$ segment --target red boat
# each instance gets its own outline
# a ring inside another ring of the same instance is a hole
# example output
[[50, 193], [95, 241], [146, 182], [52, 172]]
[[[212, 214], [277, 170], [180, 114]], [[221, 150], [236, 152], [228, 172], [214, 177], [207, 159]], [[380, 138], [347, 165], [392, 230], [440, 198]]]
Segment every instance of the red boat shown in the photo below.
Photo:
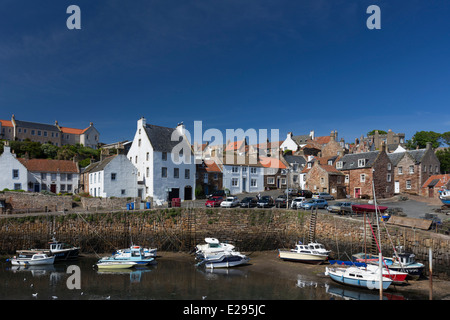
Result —
[[364, 213], [375, 212], [375, 210], [376, 208], [378, 212], [383, 213], [389, 208], [385, 206], [377, 206], [368, 204], [360, 205], [354, 205], [356, 204], [352, 205], [352, 209], [353, 213]]

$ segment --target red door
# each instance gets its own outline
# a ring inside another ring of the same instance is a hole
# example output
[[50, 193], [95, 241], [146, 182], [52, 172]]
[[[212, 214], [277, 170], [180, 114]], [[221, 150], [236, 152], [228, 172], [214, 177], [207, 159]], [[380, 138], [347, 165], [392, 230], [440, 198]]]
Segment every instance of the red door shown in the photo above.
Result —
[[50, 189], [50, 190], [52, 193], [56, 193], [56, 184], [51, 184]]
[[361, 189], [360, 188], [356, 188], [354, 189], [355, 197], [355, 198], [359, 198], [361, 193]]

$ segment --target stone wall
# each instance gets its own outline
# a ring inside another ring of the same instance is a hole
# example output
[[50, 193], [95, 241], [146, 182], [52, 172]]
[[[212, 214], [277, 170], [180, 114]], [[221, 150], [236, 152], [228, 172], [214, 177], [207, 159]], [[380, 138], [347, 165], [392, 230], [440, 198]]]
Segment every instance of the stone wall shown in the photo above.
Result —
[[[54, 231], [58, 239], [81, 247], [82, 253], [108, 253], [120, 248], [128, 247], [132, 243], [148, 247], [155, 247], [163, 251], [192, 251], [197, 244], [203, 242], [205, 237], [215, 237], [221, 240], [235, 244], [239, 251], [248, 252], [264, 250], [275, 250], [279, 248], [291, 248], [297, 241], [308, 242], [311, 212], [298, 211], [249, 209], [193, 209], [174, 208], [133, 212], [125, 211], [107, 213], [48, 215], [0, 219], [0, 254], [13, 254], [17, 249], [44, 248]], [[428, 266], [428, 249], [433, 248], [433, 276], [441, 278], [450, 278], [450, 237], [441, 235], [428, 231], [416, 230], [405, 227], [388, 226], [388, 232], [383, 231], [381, 243], [384, 256], [393, 255], [392, 245], [403, 245], [406, 251], [416, 253], [417, 260]], [[367, 223], [365, 232], [363, 222], [359, 219], [319, 214], [314, 237], [332, 251], [332, 258], [347, 260], [355, 253], [364, 252], [365, 244], [370, 245], [370, 230]]]
[[70, 210], [72, 207], [72, 196], [59, 196], [45, 195], [40, 193], [18, 192], [6, 191], [0, 193], [0, 200], [6, 201], [6, 206], [8, 213], [33, 212], [53, 212], [66, 210]]

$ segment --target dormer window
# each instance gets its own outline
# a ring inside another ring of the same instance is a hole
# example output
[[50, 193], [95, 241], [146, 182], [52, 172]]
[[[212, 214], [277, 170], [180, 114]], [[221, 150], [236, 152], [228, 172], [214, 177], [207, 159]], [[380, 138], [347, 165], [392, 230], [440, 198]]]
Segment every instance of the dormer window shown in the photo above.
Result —
[[359, 159], [358, 162], [358, 167], [364, 167], [366, 163], [366, 159]]
[[342, 161], [338, 161], [336, 164], [336, 169], [342, 169], [343, 165]]

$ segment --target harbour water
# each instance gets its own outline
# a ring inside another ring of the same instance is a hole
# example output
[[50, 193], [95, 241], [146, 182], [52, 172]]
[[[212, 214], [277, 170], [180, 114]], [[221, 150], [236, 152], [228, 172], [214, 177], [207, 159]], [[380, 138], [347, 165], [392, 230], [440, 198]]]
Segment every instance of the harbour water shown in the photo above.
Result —
[[[73, 262], [59, 262], [49, 266], [17, 267], [2, 259], [0, 274], [0, 300], [195, 300], [335, 300], [344, 299], [379, 300], [378, 292], [368, 290], [344, 287], [320, 276], [313, 278], [303, 275], [300, 270], [288, 277], [279, 275], [276, 270], [256, 268], [251, 259], [249, 265], [234, 268], [209, 270], [202, 267], [196, 267], [193, 256], [171, 254], [170, 257], [159, 256], [152, 265], [136, 268], [111, 271], [100, 271], [94, 266], [99, 257], [83, 257]], [[385, 293], [384, 299], [423, 299], [420, 297], [393, 291]], [[74, 278], [76, 273], [68, 268], [75, 265], [79, 271], [79, 278]], [[78, 282], [80, 288], [73, 288], [73, 284]]]

